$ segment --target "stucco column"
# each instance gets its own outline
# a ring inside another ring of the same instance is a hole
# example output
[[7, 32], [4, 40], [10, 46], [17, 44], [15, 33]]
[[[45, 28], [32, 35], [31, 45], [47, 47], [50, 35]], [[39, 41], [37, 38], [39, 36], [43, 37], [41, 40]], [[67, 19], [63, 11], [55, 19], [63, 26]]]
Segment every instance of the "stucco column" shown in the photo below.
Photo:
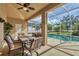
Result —
[[22, 31], [26, 36], [28, 32], [28, 22], [24, 21], [22, 25]]
[[43, 41], [43, 45], [46, 45], [47, 43], [47, 13], [45, 12], [43, 13], [42, 14], [42, 31]]

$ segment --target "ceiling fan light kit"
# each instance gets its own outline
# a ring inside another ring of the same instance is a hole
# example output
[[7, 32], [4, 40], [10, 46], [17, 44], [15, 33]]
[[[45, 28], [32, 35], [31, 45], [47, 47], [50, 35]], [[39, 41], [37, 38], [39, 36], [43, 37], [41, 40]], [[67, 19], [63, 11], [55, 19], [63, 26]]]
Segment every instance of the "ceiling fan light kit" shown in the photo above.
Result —
[[23, 9], [24, 11], [28, 10], [28, 8], [24, 7]]

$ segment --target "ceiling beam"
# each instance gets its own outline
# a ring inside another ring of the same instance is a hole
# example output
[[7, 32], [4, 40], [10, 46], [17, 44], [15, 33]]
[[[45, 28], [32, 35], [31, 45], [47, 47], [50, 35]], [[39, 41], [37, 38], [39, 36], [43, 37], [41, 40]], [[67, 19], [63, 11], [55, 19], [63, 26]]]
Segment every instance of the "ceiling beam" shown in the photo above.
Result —
[[49, 3], [48, 5], [43, 8], [39, 11], [38, 11], [30, 17], [27, 19], [25, 20], [27, 21], [31, 19], [36, 17], [44, 12], [54, 8], [54, 10], [56, 6], [61, 5], [63, 4], [59, 3]]

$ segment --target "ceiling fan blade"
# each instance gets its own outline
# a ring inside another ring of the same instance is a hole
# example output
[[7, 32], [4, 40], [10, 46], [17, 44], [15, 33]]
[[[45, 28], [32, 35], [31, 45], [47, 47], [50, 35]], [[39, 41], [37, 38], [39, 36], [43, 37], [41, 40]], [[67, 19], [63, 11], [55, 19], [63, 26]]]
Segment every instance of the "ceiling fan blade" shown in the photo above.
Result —
[[23, 6], [21, 3], [17, 3], [18, 5]]
[[19, 7], [21, 8], [17, 8], [19, 9], [23, 9], [23, 7]]
[[29, 12], [29, 10], [26, 10], [26, 12]]
[[28, 9], [35, 10], [35, 8], [31, 7], [27, 7], [30, 8]]
[[29, 3], [24, 3], [23, 6], [25, 7], [27, 7], [31, 4]]

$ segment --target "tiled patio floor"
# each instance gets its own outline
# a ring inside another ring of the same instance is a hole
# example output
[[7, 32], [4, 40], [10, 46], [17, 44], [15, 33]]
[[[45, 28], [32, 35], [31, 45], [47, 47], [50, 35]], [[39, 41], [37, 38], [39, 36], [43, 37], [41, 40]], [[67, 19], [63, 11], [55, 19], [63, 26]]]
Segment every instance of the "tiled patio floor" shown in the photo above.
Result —
[[48, 39], [48, 45], [43, 47], [39, 50], [37, 51], [39, 52], [41, 56], [79, 56], [79, 42], [66, 42], [64, 44], [62, 40], [61, 43], [62, 43], [61, 45], [59, 40], [52, 39], [54, 40]]

